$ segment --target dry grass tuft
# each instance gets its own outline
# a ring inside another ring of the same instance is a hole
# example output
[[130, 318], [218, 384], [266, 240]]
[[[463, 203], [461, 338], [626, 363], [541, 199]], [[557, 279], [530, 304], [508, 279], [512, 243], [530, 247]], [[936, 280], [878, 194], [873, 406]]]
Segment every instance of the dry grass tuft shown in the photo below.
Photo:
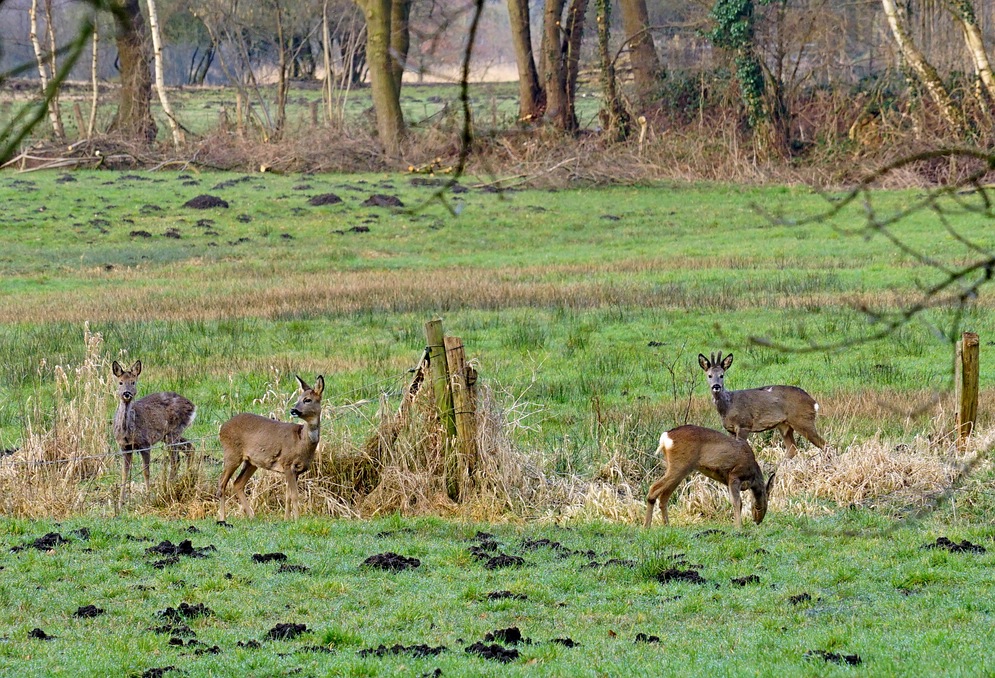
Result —
[[[599, 439], [604, 462], [588, 477], [550, 475], [539, 456], [520, 449], [513, 441], [529, 407], [520, 400], [499, 398], [486, 384], [477, 384], [476, 452], [469, 458], [448, 454], [453, 471], [446, 473], [447, 455], [431, 392], [416, 379], [399, 409], [382, 400], [377, 415], [347, 426], [331, 407], [311, 470], [300, 479], [302, 512], [353, 518], [398, 513], [406, 515], [430, 514], [484, 521], [603, 519], [638, 524], [644, 516], [646, 487], [664, 472], [663, 463], [633, 449], [639, 412], [615, 421]], [[79, 366], [58, 366], [56, 395], [51, 411], [36, 403], [21, 449], [0, 461], [0, 511], [9, 516], [62, 518], [74, 514], [116, 513], [119, 489], [119, 456], [111, 438], [109, 416], [113, 401], [102, 337], [84, 327], [85, 357]], [[911, 439], [893, 440], [877, 436], [820, 452], [809, 447], [792, 460], [784, 460], [781, 445], [755, 448], [766, 471], [777, 470], [770, 512], [816, 516], [832, 513], [842, 507], [859, 506], [902, 515], [930, 506], [987, 460], [987, 451], [995, 446], [995, 429], [978, 429], [965, 450], [958, 450], [936, 422]], [[200, 519], [215, 515], [219, 444], [213, 437], [199, 444], [192, 463], [172, 485], [166, 478], [166, 454], [161, 449], [152, 452], [158, 468], [151, 493], [137, 492], [130, 509], [175, 518]], [[675, 524], [709, 521], [732, 522], [726, 489], [696, 473], [678, 488], [669, 511]], [[286, 485], [281, 474], [258, 472], [249, 486], [249, 498], [257, 512], [281, 515]], [[273, 367], [270, 382], [255, 404], [277, 418], [286, 412], [287, 394], [283, 372]], [[846, 441], [846, 403], [841, 401], [829, 439]]]

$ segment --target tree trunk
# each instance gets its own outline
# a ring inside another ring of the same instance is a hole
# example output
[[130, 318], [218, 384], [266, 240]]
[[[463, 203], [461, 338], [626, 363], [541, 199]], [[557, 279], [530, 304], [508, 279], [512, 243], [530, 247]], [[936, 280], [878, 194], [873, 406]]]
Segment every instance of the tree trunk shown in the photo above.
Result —
[[961, 26], [964, 33], [966, 45], [975, 67], [976, 73], [988, 96], [990, 104], [995, 104], [995, 76], [984, 45], [983, 34], [978, 24], [976, 15], [971, 0], [947, 0], [947, 7]]
[[967, 129], [966, 121], [962, 113], [951, 99], [935, 68], [928, 62], [922, 53], [911, 40], [906, 24], [905, 12], [898, 7], [895, 0], [881, 0], [885, 14], [902, 57], [913, 70], [953, 131], [959, 135], [964, 135]]
[[[48, 88], [49, 76], [48, 68], [37, 32], [37, 0], [32, 0], [29, 11], [29, 19], [30, 23], [29, 36], [34, 52], [38, 68], [42, 93], [45, 94]], [[65, 134], [61, 119], [61, 115], [57, 103], [57, 93], [51, 97], [48, 106], [48, 113], [55, 137], [60, 140], [65, 139]], [[51, 26], [51, 20], [50, 3], [46, 3], [49, 26]], [[55, 57], [54, 52], [50, 56], [53, 61]]]
[[149, 52], [145, 37], [145, 24], [139, 6], [139, 0], [115, 0], [116, 40], [120, 64], [121, 82], [119, 104], [113, 129], [132, 140], [147, 144], [153, 142], [157, 133], [157, 126], [152, 116], [150, 107], [152, 83]]
[[618, 96], [614, 62], [609, 49], [611, 9], [611, 0], [596, 0], [599, 57], [601, 64], [601, 77], [604, 103], [599, 115], [605, 135], [613, 142], [621, 142], [627, 138], [631, 130], [631, 119], [623, 103]]
[[274, 136], [280, 136], [286, 124], [286, 118], [288, 83], [288, 62], [287, 53], [289, 48], [284, 35], [282, 10], [280, 2], [275, 2], [275, 11], [278, 51], [278, 78], [276, 96], [276, 103], [277, 111], [274, 132]]
[[410, 35], [409, 18], [411, 6], [411, 0], [392, 0], [391, 9], [391, 19], [390, 52], [392, 59], [392, 75], [397, 93], [401, 91], [403, 76], [405, 70], [410, 44]]
[[399, 99], [399, 90], [394, 83], [394, 60], [391, 54], [391, 28], [392, 6], [391, 0], [357, 0], [365, 14], [367, 31], [366, 56], [371, 84], [371, 93], [376, 116], [378, 133], [385, 152], [389, 156], [395, 158], [400, 155], [400, 145], [405, 132], [405, 125]]
[[589, 0], [572, 0], [568, 9], [564, 40], [565, 45], [566, 79], [566, 100], [568, 104], [568, 118], [564, 129], [574, 131], [579, 127], [576, 115], [575, 102], [584, 25]]
[[514, 47], [519, 76], [519, 120], [532, 120], [540, 117], [544, 94], [540, 84], [532, 48], [530, 18], [528, 0], [508, 0], [512, 43]]
[[167, 97], [164, 79], [164, 72], [162, 56], [162, 46], [159, 28], [157, 11], [155, 0], [147, 0], [149, 15], [149, 27], [153, 45], [153, 53], [156, 91], [172, 132], [174, 144], [178, 149], [184, 142], [184, 134], [176, 119], [175, 115]]
[[650, 28], [646, 0], [618, 0], [621, 8], [625, 38], [629, 47], [637, 104], [643, 108], [650, 106], [659, 99], [660, 83], [663, 77], [663, 68], [656, 51]]
[[99, 97], [98, 72], [99, 34], [98, 28], [97, 15], [94, 13], [93, 22], [92, 53], [91, 56], [91, 85], [92, 91], [91, 106], [86, 134], [86, 138], [92, 138], [95, 131], [98, 102]]
[[329, 0], [323, 0], [322, 9], [322, 46], [323, 64], [325, 76], [322, 90], [325, 107], [326, 120], [331, 121], [333, 118], [333, 71], [331, 54], [332, 44], [332, 40], [329, 25], [328, 8]]

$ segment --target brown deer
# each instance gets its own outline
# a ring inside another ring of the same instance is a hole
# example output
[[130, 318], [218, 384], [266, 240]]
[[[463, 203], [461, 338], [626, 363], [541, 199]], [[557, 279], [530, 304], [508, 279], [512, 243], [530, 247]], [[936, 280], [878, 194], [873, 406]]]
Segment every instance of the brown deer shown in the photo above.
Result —
[[748, 443], [744, 440], [727, 435], [723, 432], [692, 425], [685, 425], [662, 433], [657, 453], [666, 456], [667, 468], [664, 477], [651, 485], [648, 495], [645, 527], [651, 527], [654, 505], [659, 498], [664, 524], [669, 524], [667, 503], [675, 489], [694, 470], [727, 486], [732, 503], [736, 528], [742, 528], [742, 504], [740, 490], [750, 489], [754, 498], [752, 511], [754, 521], [759, 525], [765, 516], [774, 479], [773, 472], [765, 484], [763, 474]]
[[196, 408], [190, 400], [174, 392], [157, 392], [136, 400], [138, 379], [142, 371], [142, 363], [138, 359], [127, 371], [115, 360], [112, 365], [113, 374], [118, 380], [117, 394], [119, 401], [114, 417], [113, 430], [124, 459], [121, 501], [126, 502], [130, 495], [130, 476], [133, 454], [136, 450], [142, 455], [144, 480], [147, 491], [150, 486], [150, 451], [155, 444], [162, 441], [169, 451], [170, 459], [169, 482], [175, 482], [180, 450], [185, 450], [187, 457], [187, 469], [191, 465], [193, 445], [182, 436], [183, 431], [192, 424], [196, 415]]
[[318, 376], [313, 389], [297, 375], [301, 393], [290, 414], [303, 420], [303, 424], [283, 422], [253, 414], [245, 413], [236, 415], [221, 426], [219, 437], [223, 450], [223, 469], [219, 484], [219, 520], [225, 521], [225, 488], [239, 463], [244, 463], [232, 487], [247, 517], [252, 518], [254, 514], [243, 489], [257, 468], [284, 473], [287, 482], [285, 519], [298, 518], [298, 477], [310, 468], [320, 437], [321, 402], [324, 385], [323, 376]]
[[706, 374], [714, 402], [725, 429], [734, 436], [746, 439], [751, 432], [761, 432], [776, 428], [782, 436], [787, 449], [786, 458], [794, 457], [797, 450], [794, 434], [796, 430], [818, 448], [825, 449], [826, 442], [816, 430], [815, 420], [820, 405], [805, 391], [795, 386], [775, 385], [752, 389], [729, 391], [724, 387], [724, 375], [733, 363], [733, 355], [722, 356], [721, 352], [712, 355], [710, 360], [702, 354], [698, 355], [699, 364]]

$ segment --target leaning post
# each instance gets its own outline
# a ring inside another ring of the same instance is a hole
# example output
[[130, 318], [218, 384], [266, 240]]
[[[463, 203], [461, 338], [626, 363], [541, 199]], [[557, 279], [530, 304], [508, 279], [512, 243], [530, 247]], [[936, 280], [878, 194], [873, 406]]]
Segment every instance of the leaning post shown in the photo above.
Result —
[[979, 386], [979, 339], [978, 334], [971, 332], [965, 332], [957, 346], [956, 373], [956, 386], [958, 406], [957, 419], [957, 448], [962, 449], [966, 446], [967, 440], [973, 431], [977, 415]]

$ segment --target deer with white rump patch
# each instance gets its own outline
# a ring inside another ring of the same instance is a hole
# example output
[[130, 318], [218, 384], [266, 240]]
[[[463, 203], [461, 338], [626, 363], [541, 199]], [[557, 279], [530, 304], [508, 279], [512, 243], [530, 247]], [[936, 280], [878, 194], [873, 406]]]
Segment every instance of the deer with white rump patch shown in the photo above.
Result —
[[324, 376], [318, 376], [313, 388], [297, 376], [301, 395], [289, 414], [302, 419], [302, 424], [283, 422], [253, 414], [245, 413], [236, 415], [221, 426], [219, 437], [223, 450], [223, 469], [219, 484], [219, 520], [225, 521], [225, 488], [239, 464], [244, 464], [233, 485], [233, 489], [247, 517], [252, 518], [254, 514], [244, 490], [246, 484], [255, 471], [260, 468], [284, 474], [287, 482], [285, 519], [298, 518], [298, 477], [310, 468], [320, 437], [321, 404], [324, 387]]
[[137, 451], [142, 455], [143, 473], [146, 490], [150, 488], [150, 452], [152, 447], [161, 440], [169, 451], [170, 459], [169, 482], [175, 482], [180, 450], [184, 450], [187, 456], [187, 467], [189, 471], [194, 446], [182, 436], [183, 431], [192, 423], [196, 415], [196, 408], [190, 400], [174, 392], [157, 392], [136, 400], [138, 379], [142, 371], [142, 364], [139, 359], [127, 371], [115, 360], [112, 365], [113, 374], [118, 380], [117, 396], [119, 400], [113, 422], [113, 430], [124, 459], [121, 501], [126, 502], [130, 495], [130, 475], [133, 453]]
[[651, 485], [648, 495], [645, 527], [651, 527], [654, 505], [659, 500], [664, 524], [669, 524], [667, 504], [672, 494], [680, 483], [695, 470], [714, 480], [727, 486], [732, 503], [736, 528], [742, 528], [742, 509], [741, 490], [750, 490], [753, 495], [752, 515], [755, 522], [760, 525], [765, 516], [774, 479], [773, 472], [765, 484], [763, 474], [748, 443], [744, 440], [730, 436], [720, 431], [692, 425], [685, 425], [662, 433], [657, 453], [665, 456], [667, 467], [664, 477]]
[[729, 391], [724, 387], [724, 375], [734, 361], [732, 353], [724, 357], [720, 353], [711, 355], [711, 360], [699, 353], [699, 364], [706, 374], [714, 403], [721, 418], [723, 426], [730, 434], [745, 440], [749, 433], [765, 431], [776, 428], [782, 436], [787, 449], [787, 459], [795, 456], [797, 448], [793, 433], [797, 431], [818, 448], [825, 449], [826, 442], [816, 430], [815, 421], [819, 405], [807, 392], [795, 386], [775, 385], [752, 389]]

